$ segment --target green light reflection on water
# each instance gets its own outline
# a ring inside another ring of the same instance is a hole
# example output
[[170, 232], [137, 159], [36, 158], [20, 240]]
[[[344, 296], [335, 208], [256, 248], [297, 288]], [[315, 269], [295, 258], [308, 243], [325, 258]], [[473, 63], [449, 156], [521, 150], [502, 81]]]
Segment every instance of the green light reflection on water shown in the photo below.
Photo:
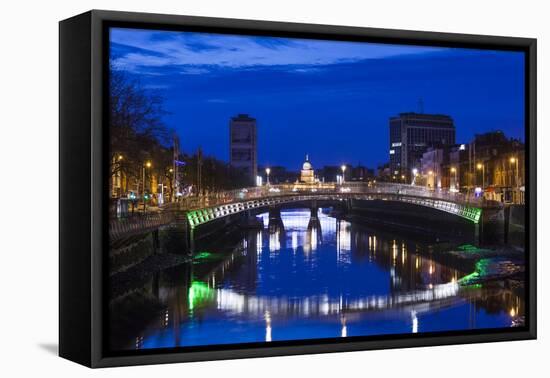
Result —
[[189, 310], [191, 311], [202, 304], [209, 301], [214, 299], [215, 290], [211, 289], [207, 284], [201, 281], [192, 281], [188, 291], [188, 300]]
[[490, 264], [490, 259], [482, 259], [477, 261], [475, 265], [475, 271], [463, 277], [459, 280], [459, 284], [465, 286], [481, 285], [477, 281], [482, 278], [487, 276], [488, 272], [488, 268]]

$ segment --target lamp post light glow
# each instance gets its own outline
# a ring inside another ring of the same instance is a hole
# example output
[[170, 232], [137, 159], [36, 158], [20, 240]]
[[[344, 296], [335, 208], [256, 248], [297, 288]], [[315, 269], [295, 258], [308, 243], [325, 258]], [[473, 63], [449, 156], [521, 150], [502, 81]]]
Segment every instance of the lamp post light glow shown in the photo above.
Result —
[[271, 170], [269, 167], [265, 169], [267, 179], [266, 181], [266, 185], [270, 185], [269, 175], [270, 175]]
[[436, 179], [434, 176], [434, 172], [433, 170], [429, 170], [428, 173], [428, 177], [426, 181], [426, 185], [428, 188], [429, 189], [435, 189], [435, 183]]
[[515, 165], [516, 170], [515, 175], [515, 183], [516, 191], [515, 189], [516, 195], [516, 201], [518, 200], [519, 194], [519, 159], [518, 159], [515, 157], [511, 157], [510, 159], [510, 163]]
[[451, 167], [450, 171], [453, 173], [454, 177], [453, 187], [456, 191], [458, 189], [457, 178], [457, 169], [455, 167]]
[[485, 186], [485, 165], [482, 163], [477, 163], [476, 168], [477, 166], [477, 169], [482, 171], [482, 183], [481, 187], [484, 188]]
[[344, 165], [341, 166], [342, 174], [342, 183], [346, 182], [345, 181], [345, 176], [346, 166]]
[[145, 188], [145, 172], [146, 168], [150, 168], [152, 165], [150, 161], [148, 161], [144, 164], [142, 172], [143, 174], [143, 189], [142, 194], [143, 202], [143, 206], [144, 214], [146, 211], [146, 207]]
[[416, 178], [418, 174], [418, 170], [417, 168], [413, 168], [412, 171], [412, 177], [413, 175], [411, 185], [414, 185], [416, 180]]

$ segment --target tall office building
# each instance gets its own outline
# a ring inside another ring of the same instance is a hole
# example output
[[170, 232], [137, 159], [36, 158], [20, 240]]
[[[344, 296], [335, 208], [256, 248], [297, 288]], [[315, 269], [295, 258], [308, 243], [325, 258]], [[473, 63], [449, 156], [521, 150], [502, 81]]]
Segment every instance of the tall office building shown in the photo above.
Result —
[[257, 136], [256, 119], [250, 117], [246, 114], [240, 114], [235, 117], [232, 117], [230, 121], [230, 166], [241, 170], [249, 177], [250, 185], [254, 185], [256, 181], [257, 171]]
[[442, 146], [449, 146], [455, 144], [455, 126], [452, 118], [446, 115], [413, 113], [400, 113], [398, 116], [390, 118], [389, 122], [390, 138], [389, 152], [390, 164], [390, 175], [400, 177], [403, 175], [408, 178], [411, 177], [413, 169], [418, 169], [419, 173], [422, 155], [431, 147]]

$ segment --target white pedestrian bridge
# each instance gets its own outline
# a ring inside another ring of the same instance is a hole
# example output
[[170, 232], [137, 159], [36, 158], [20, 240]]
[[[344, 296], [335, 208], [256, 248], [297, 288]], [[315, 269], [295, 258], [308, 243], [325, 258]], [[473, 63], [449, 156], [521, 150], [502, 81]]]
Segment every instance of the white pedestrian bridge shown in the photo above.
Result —
[[371, 201], [376, 200], [400, 202], [434, 209], [451, 214], [475, 224], [479, 224], [483, 209], [499, 207], [499, 203], [484, 200], [478, 197], [441, 189], [431, 190], [424, 187], [402, 184], [367, 182], [354, 182], [341, 184], [332, 183], [267, 185], [220, 192], [209, 193], [205, 195], [180, 198], [178, 202], [166, 204], [156, 212], [120, 219], [111, 219], [109, 234], [111, 241], [138, 233], [149, 231], [178, 220], [186, 220], [191, 230], [197, 227], [215, 220], [243, 212], [256, 212], [274, 207], [279, 208], [303, 206], [324, 206], [337, 205], [345, 201]]

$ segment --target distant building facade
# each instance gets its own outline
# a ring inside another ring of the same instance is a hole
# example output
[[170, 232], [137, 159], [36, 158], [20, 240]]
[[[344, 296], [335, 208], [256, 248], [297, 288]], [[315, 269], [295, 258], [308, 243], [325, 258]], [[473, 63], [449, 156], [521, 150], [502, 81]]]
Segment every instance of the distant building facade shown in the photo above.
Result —
[[381, 180], [382, 181], [391, 181], [392, 176], [390, 170], [390, 164], [388, 163], [384, 163], [386, 164], [382, 164], [377, 167], [376, 175], [377, 179]]
[[305, 162], [303, 164], [300, 176], [300, 182], [302, 183], [309, 184], [313, 184], [316, 182], [313, 167], [310, 162], [309, 160], [309, 156], [306, 154]]
[[420, 173], [424, 176], [426, 187], [432, 190], [450, 186], [449, 185], [448, 176], [445, 171], [448, 164], [450, 153], [449, 155], [450, 147], [430, 147], [422, 156]]
[[390, 175], [398, 177], [404, 176], [410, 179], [413, 169], [420, 170], [421, 160], [423, 155], [430, 147], [454, 145], [456, 132], [453, 119], [450, 116], [437, 114], [405, 113], [400, 113], [398, 116], [390, 118], [389, 123], [390, 139], [389, 137], [389, 165]]
[[267, 183], [267, 177], [266, 168], [270, 168], [269, 181], [272, 184], [277, 184], [292, 183], [296, 182], [296, 181], [299, 176], [299, 171], [293, 171], [287, 170], [287, 168], [283, 166], [265, 166], [263, 167], [259, 167], [258, 169], [264, 183]]
[[357, 166], [352, 167], [350, 171], [351, 173], [351, 181], [366, 181], [374, 178], [374, 170], [373, 170], [361, 165], [357, 165]]
[[254, 185], [258, 171], [257, 168], [257, 128], [256, 119], [251, 117], [247, 114], [240, 114], [230, 119], [230, 163], [231, 167], [241, 170], [250, 180], [250, 185]]
[[482, 134], [476, 134], [473, 140], [465, 147], [469, 154], [462, 154], [462, 160], [458, 163], [459, 169], [467, 169], [465, 183], [467, 189], [478, 187], [482, 188], [485, 198], [505, 202], [524, 203], [525, 181], [525, 175], [524, 144], [518, 140], [508, 137], [501, 131], [493, 131]]
[[345, 164], [346, 169], [342, 172], [342, 166], [337, 166], [327, 165], [318, 171], [318, 176], [320, 181], [325, 182], [338, 182], [343, 175], [345, 181], [365, 181], [369, 180], [374, 179], [375, 173], [373, 169], [370, 169], [365, 166], [361, 165], [354, 166], [350, 164]]
[[337, 182], [339, 174], [340, 176], [341, 174], [341, 167], [337, 166], [326, 166], [326, 165], [320, 170], [319, 174], [320, 180], [324, 182]]
[[[477, 188], [481, 189], [485, 198], [501, 202], [521, 204], [525, 202], [525, 147], [523, 143], [513, 138], [507, 138], [502, 131], [494, 131], [481, 134], [477, 134], [470, 143], [452, 146], [437, 158], [431, 156], [429, 151], [424, 154], [423, 163], [424, 177], [428, 178], [425, 170], [430, 169], [436, 172], [435, 167], [440, 167], [433, 179], [440, 175], [441, 187], [466, 193], [472, 192]], [[428, 180], [425, 185], [430, 186]]]

